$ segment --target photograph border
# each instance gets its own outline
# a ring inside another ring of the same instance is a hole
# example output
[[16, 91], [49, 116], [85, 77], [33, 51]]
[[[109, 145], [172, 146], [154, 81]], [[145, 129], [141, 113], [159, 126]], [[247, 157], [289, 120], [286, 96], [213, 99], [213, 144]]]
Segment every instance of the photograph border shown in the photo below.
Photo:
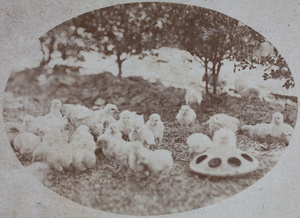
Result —
[[[1, 78], [0, 82], [1, 92], [1, 112], [3, 108], [3, 97], [5, 86], [16, 61], [21, 61], [31, 54], [30, 44], [31, 40], [37, 39], [48, 31], [61, 23], [86, 12], [118, 4], [150, 1], [106, 0], [101, 1], [89, 0], [85, 1], [75, 0], [48, 0], [44, 1], [34, 0], [21, 0], [16, 3], [4, 0], [0, 0], [0, 18], [2, 22], [2, 30], [0, 34], [2, 41], [0, 45], [1, 50], [0, 59]], [[300, 139], [298, 122], [297, 122], [294, 135], [287, 150], [272, 170], [254, 184], [234, 196], [220, 202], [198, 209], [177, 214], [165, 215], [160, 217], [244, 217], [298, 217], [300, 213], [300, 190], [298, 185], [300, 178], [300, 149], [297, 143]], [[1, 115], [0, 156], [0, 217], [113, 217], [118, 215], [82, 206], [57, 194], [44, 186], [23, 170], [23, 167], [12, 150], [5, 133], [3, 117]], [[194, 5], [214, 10], [223, 13], [240, 21], [261, 34], [275, 46], [287, 62], [295, 80], [295, 89], [299, 95], [300, 75], [296, 72], [300, 67], [299, 35], [300, 29], [300, 3], [295, 0], [261, 0], [248, 1], [233, 0], [221, 1], [191, 0], [187, 1], [171, 0], [159, 1], [155, 2], [168, 2]]]

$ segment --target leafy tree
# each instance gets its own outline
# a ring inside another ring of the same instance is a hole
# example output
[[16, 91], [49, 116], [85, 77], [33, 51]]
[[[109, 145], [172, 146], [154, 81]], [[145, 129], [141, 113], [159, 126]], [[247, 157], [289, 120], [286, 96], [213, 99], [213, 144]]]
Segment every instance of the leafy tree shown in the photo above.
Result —
[[271, 56], [263, 57], [260, 62], [261, 63], [265, 65], [269, 65], [267, 69], [271, 69], [271, 71], [269, 74], [265, 72], [263, 76], [265, 80], [270, 79], [282, 79], [282, 78], [286, 80], [284, 84], [283, 85], [286, 89], [293, 88], [295, 85], [295, 83], [289, 68], [287, 64], [283, 58], [278, 52], [277, 49], [274, 48], [275, 55], [273, 56]]
[[[206, 91], [209, 95], [209, 89], [212, 85], [212, 93], [216, 95], [219, 75], [221, 71], [222, 65], [225, 59], [235, 60], [239, 62], [252, 62], [252, 55], [257, 45], [265, 41], [263, 37], [255, 31], [236, 20], [218, 12], [203, 8], [187, 5], [168, 3], [146, 2], [144, 3], [122, 4], [94, 11], [84, 14], [69, 21], [48, 32], [41, 40], [44, 50], [49, 52], [44, 52], [45, 56], [42, 65], [49, 63], [51, 56], [55, 51], [59, 51], [63, 59], [72, 56], [82, 59], [81, 51], [95, 51], [106, 55], [107, 56], [114, 56], [119, 69], [118, 76], [122, 76], [122, 65], [130, 56], [137, 55], [142, 58], [149, 54], [153, 49], [165, 46], [177, 48], [188, 51], [194, 56], [196, 60], [204, 64], [205, 72], [203, 79], [206, 83]], [[281, 70], [264, 78], [275, 78], [285, 73]], [[286, 83], [286, 87], [292, 86], [292, 83]], [[276, 63], [270, 59], [268, 63]], [[283, 65], [280, 69], [285, 69]]]

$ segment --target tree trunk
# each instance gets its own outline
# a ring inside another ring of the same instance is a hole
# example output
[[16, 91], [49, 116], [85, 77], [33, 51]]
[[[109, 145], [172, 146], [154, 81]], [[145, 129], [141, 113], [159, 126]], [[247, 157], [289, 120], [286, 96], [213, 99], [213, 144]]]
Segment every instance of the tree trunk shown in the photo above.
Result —
[[213, 63], [212, 69], [213, 83], [213, 94], [216, 95], [217, 89], [217, 79], [216, 68], [216, 64], [218, 63], [214, 62]]
[[207, 96], [209, 93], [208, 87], [209, 83], [208, 68], [208, 61], [206, 57], [205, 59], [205, 63], [204, 61], [205, 67], [205, 72], [204, 77], [206, 85], [205, 84], [206, 94]]
[[122, 77], [122, 64], [124, 60], [122, 60], [120, 59], [120, 55], [117, 55], [117, 61], [116, 61], [118, 65], [118, 71], [119, 69], [118, 76], [118, 77]]

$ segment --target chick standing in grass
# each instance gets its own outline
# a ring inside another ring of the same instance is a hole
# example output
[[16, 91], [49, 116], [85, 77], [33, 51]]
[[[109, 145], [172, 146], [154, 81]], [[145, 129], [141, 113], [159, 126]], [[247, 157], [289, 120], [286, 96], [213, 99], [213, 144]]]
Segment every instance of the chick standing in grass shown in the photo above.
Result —
[[141, 121], [137, 121], [135, 125], [135, 127], [132, 132], [129, 133], [129, 140], [132, 141], [140, 141], [148, 148], [153, 146], [154, 144], [155, 146], [155, 139], [154, 135], [150, 129], [142, 122]]
[[193, 82], [192, 81], [186, 89], [186, 94], [185, 96], [186, 104], [189, 105], [196, 103], [197, 103], [198, 107], [200, 105], [203, 99], [203, 91], [201, 87], [195, 83]]
[[130, 155], [132, 158], [132, 154], [139, 148], [144, 146], [142, 143], [138, 141], [130, 142], [124, 141], [123, 139], [119, 139], [115, 138], [110, 135], [105, 134], [100, 136], [97, 140], [97, 144], [103, 151], [103, 153], [107, 158], [112, 160], [118, 163], [120, 168], [123, 169], [121, 168], [129, 167], [129, 162]]
[[224, 114], [216, 114], [210, 117], [210, 119], [205, 123], [208, 123], [210, 132], [212, 133], [222, 128], [226, 128], [231, 129], [235, 134], [239, 128], [240, 122], [237, 118], [229, 116], [230, 115]]
[[96, 162], [96, 157], [95, 153], [96, 145], [94, 138], [89, 131], [89, 127], [82, 125], [80, 125], [73, 134], [71, 138], [70, 143], [71, 144], [73, 153], [72, 154], [72, 165], [75, 169], [80, 171], [84, 171], [88, 168], [92, 167]]
[[153, 113], [155, 114], [151, 114], [148, 121], [146, 122], [146, 126], [151, 130], [154, 135], [155, 141], [156, 144], [160, 144], [163, 137], [164, 131], [164, 125], [159, 114]]
[[62, 118], [62, 115], [60, 109], [61, 111], [62, 105], [62, 104], [60, 100], [58, 99], [54, 99], [53, 101], [52, 99], [52, 104], [50, 110], [50, 114], [52, 114], [56, 116], [58, 118]]
[[117, 122], [113, 122], [115, 123], [111, 123], [105, 130], [104, 134], [109, 135], [117, 139], [122, 139], [122, 134], [118, 128], [118, 126]]
[[38, 136], [32, 133], [28, 132], [24, 132], [15, 137], [13, 144], [15, 149], [20, 151], [20, 153], [24, 155], [28, 155], [31, 157], [33, 152], [41, 142], [41, 138]]
[[8, 136], [9, 140], [10, 143], [13, 144], [15, 137], [24, 132], [32, 133], [37, 134], [38, 132], [38, 128], [37, 126], [35, 117], [34, 117], [30, 115], [26, 115], [23, 117], [23, 121], [22, 124], [15, 122], [6, 122], [5, 124], [6, 132]]
[[176, 117], [181, 126], [190, 126], [194, 124], [196, 118], [196, 114], [195, 111], [188, 106], [187, 105], [183, 105], [179, 111]]
[[166, 150], [157, 150], [153, 151], [148, 149], [138, 149], [136, 153], [137, 157], [137, 164], [143, 164], [150, 172], [155, 174], [158, 173], [170, 174], [171, 171], [173, 167], [173, 161], [172, 154], [170, 151]]
[[100, 110], [94, 111], [94, 115], [96, 120], [99, 121], [104, 124], [104, 127], [106, 127], [110, 125], [111, 123], [116, 122], [116, 120], [115, 118], [119, 112], [119, 111], [116, 105], [112, 104], [107, 104], [104, 108]]
[[292, 134], [294, 130], [289, 124], [284, 123], [283, 116], [280, 112], [275, 112], [272, 116], [272, 120], [270, 124], [265, 123], [253, 125], [245, 125], [240, 128], [241, 133], [247, 136], [256, 141], [261, 142], [266, 142], [270, 143], [277, 142], [282, 142], [286, 144], [288, 144], [291, 138]]
[[211, 147], [212, 147], [212, 143], [213, 144], [211, 140], [208, 136], [201, 133], [194, 133], [188, 137], [186, 141], [188, 146], [189, 146], [189, 152], [191, 153], [198, 154], [202, 153]]
[[94, 138], [90, 132], [89, 127], [84, 125], [80, 125], [75, 131], [71, 137], [70, 142], [74, 150], [75, 149], [85, 149], [94, 152], [95, 148], [96, 148], [96, 144], [94, 140]]
[[217, 146], [219, 148], [236, 147], [237, 139], [235, 133], [230, 129], [226, 128], [222, 128], [216, 131], [215, 131], [212, 142], [213, 142], [213, 146]]
[[37, 122], [36, 118], [30, 115], [25, 115], [23, 118], [23, 122], [21, 126], [21, 132], [25, 132], [25, 131], [27, 132], [34, 133], [34, 134], [38, 132], [38, 129]]
[[64, 113], [76, 127], [79, 127], [81, 125], [87, 125], [87, 122], [89, 122], [89, 118], [93, 113], [93, 111], [92, 111], [86, 107], [81, 105], [65, 104], [64, 104], [62, 108], [62, 109], [64, 112]]
[[33, 159], [34, 161], [39, 160], [46, 160], [47, 163], [54, 169], [60, 172], [69, 167], [72, 161], [72, 146], [68, 143], [66, 138], [62, 132], [58, 129], [57, 128], [53, 128], [53, 129], [47, 131], [45, 135], [42, 140], [44, 140], [42, 142], [36, 149], [33, 153]]
[[120, 119], [116, 122], [118, 123], [118, 127], [122, 134], [127, 137], [132, 130], [133, 129], [135, 128], [137, 122], [138, 123], [143, 123], [144, 121], [144, 119], [142, 115], [138, 115], [135, 113], [128, 110], [125, 110], [120, 113]]
[[44, 116], [40, 116], [36, 118], [36, 122], [38, 125], [38, 126], [40, 133], [45, 134], [46, 131], [53, 128], [57, 128], [61, 130], [62, 131], [64, 130], [68, 123], [68, 121], [67, 117], [63, 117], [61, 113], [62, 105], [61, 101], [58, 99], [53, 99], [52, 102], [50, 110], [50, 112]]

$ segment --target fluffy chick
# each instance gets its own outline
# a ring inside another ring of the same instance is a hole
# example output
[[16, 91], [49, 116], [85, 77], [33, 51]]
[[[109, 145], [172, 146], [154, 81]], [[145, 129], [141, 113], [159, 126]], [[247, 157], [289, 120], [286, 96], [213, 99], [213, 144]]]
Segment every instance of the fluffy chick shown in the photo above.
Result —
[[169, 174], [171, 171], [173, 167], [173, 161], [172, 154], [170, 151], [166, 150], [157, 150], [153, 151], [148, 149], [139, 149], [136, 151], [137, 157], [137, 164], [141, 164], [145, 166], [152, 173], [160, 173]]
[[70, 145], [71, 143], [72, 147], [74, 150], [81, 149], [90, 150], [88, 151], [94, 152], [96, 148], [96, 143], [95, 143], [93, 135], [91, 134], [88, 126], [82, 125], [78, 127], [72, 135], [70, 141]]
[[23, 122], [21, 126], [21, 132], [27, 132], [34, 133], [34, 134], [38, 133], [38, 124], [36, 118], [31, 115], [25, 115], [23, 118]]
[[236, 145], [237, 139], [235, 134], [231, 129], [223, 128], [216, 131], [215, 132], [213, 138], [213, 144], [214, 146], [223, 147], [236, 147]]
[[176, 117], [181, 126], [189, 126], [194, 124], [196, 118], [196, 114], [195, 111], [188, 106], [187, 105], [183, 105], [179, 111]]
[[42, 142], [36, 149], [33, 153], [33, 161], [45, 161], [54, 169], [60, 172], [69, 167], [72, 161], [72, 148], [71, 144], [67, 143], [67, 140], [64, 134], [59, 130], [55, 128], [48, 131], [47, 131], [42, 140]]
[[284, 119], [282, 114], [279, 112], [275, 112], [274, 114], [273, 112], [271, 124], [274, 126], [279, 126], [283, 124], [284, 123]]
[[26, 132], [24, 132], [15, 137], [13, 144], [15, 149], [20, 151], [20, 153], [24, 155], [28, 155], [31, 157], [33, 152], [41, 142], [41, 138], [38, 136], [32, 133]]
[[122, 134], [118, 128], [118, 126], [117, 122], [113, 122], [115, 123], [111, 123], [105, 130], [104, 134], [109, 135], [117, 139], [122, 139]]
[[107, 104], [104, 108], [100, 110], [94, 111], [95, 117], [96, 120], [104, 124], [104, 127], [106, 127], [110, 125], [111, 123], [116, 121], [115, 117], [116, 118], [119, 112], [119, 111], [116, 105], [112, 104]]
[[85, 149], [77, 149], [73, 151], [72, 158], [72, 162], [71, 164], [74, 169], [80, 171], [84, 171], [89, 168], [96, 164], [96, 157], [95, 153], [89, 150]]
[[206, 135], [199, 133], [194, 133], [188, 137], [186, 141], [188, 146], [189, 146], [189, 151], [190, 153], [194, 153], [199, 154], [205, 151], [211, 147], [212, 147], [212, 143], [213, 144], [210, 138]]
[[122, 167], [128, 167], [129, 165], [129, 158], [130, 154], [133, 154], [139, 147], [143, 147], [142, 143], [137, 141], [133, 142], [129, 142], [125, 141], [122, 139], [117, 139], [108, 135], [105, 134], [98, 137], [97, 141], [97, 145], [102, 148], [103, 152], [104, 155], [108, 158], [115, 161], [116, 162]]
[[94, 115], [92, 111], [88, 108], [84, 106], [80, 105], [66, 104], [64, 104], [62, 108], [63, 108], [64, 113], [76, 127], [79, 127], [81, 125], [88, 125], [88, 124], [90, 121], [90, 117], [94, 117], [91, 115]]
[[132, 132], [129, 133], [129, 140], [132, 141], [138, 141], [142, 142], [145, 146], [149, 147], [156, 144], [154, 135], [150, 129], [142, 122], [138, 121], [137, 123], [136, 121], [135, 127]]
[[58, 118], [62, 118], [61, 109], [62, 108], [62, 104], [60, 100], [59, 99], [56, 99], [52, 100], [52, 102], [50, 110], [50, 114], [51, 114], [55, 115]]
[[237, 118], [229, 116], [230, 115], [224, 114], [216, 114], [212, 116], [211, 116], [209, 120], [205, 123], [208, 123], [209, 125], [209, 131], [212, 133], [222, 128], [226, 128], [231, 129], [235, 134], [239, 128], [240, 122]]
[[264, 123], [253, 125], [245, 125], [240, 128], [240, 132], [244, 135], [245, 135], [256, 141], [261, 142], [273, 143], [276, 142], [283, 142], [284, 144], [288, 144], [292, 136], [294, 129], [288, 124], [284, 123], [283, 116], [280, 112], [275, 112], [272, 116], [272, 120], [270, 124]]
[[68, 123], [68, 121], [66, 117], [58, 117], [55, 115], [50, 113], [44, 116], [37, 117], [36, 120], [37, 125], [39, 134], [44, 134], [48, 131], [54, 128], [56, 128], [61, 131], [64, 131]]
[[194, 103], [197, 103], [197, 105], [200, 105], [203, 99], [202, 94], [203, 96], [203, 91], [196, 83], [192, 82], [192, 84], [191, 82], [187, 88], [186, 87], [186, 91], [185, 100], [187, 105], [190, 105]]
[[159, 114], [153, 113], [155, 114], [151, 114], [148, 121], [146, 122], [146, 126], [151, 130], [154, 136], [156, 145], [157, 144], [160, 144], [162, 140], [164, 133], [164, 124], [161, 120], [161, 118]]
[[141, 123], [144, 122], [144, 119], [142, 115], [138, 115], [133, 112], [132, 112], [128, 110], [125, 110], [120, 113], [120, 118], [117, 122], [118, 127], [121, 132], [124, 136], [128, 136], [128, 135], [136, 125], [137, 122]]
[[72, 154], [73, 150], [71, 145], [68, 143], [62, 143], [64, 144], [54, 146], [49, 152], [47, 155], [47, 161], [50, 165], [51, 167], [60, 172], [62, 172], [64, 168], [65, 169], [68, 169], [70, 166], [72, 162]]

